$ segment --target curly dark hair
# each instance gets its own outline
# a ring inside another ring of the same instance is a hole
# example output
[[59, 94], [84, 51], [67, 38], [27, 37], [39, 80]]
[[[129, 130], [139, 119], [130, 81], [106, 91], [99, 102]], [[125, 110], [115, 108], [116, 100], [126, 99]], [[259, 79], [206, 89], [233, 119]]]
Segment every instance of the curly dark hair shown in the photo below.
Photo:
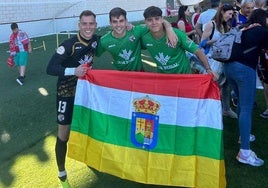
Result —
[[249, 26], [249, 25], [254, 23], [258, 23], [262, 26], [264, 27], [268, 27], [266, 21], [266, 20], [268, 17], [268, 11], [266, 11], [262, 9], [255, 9], [251, 14], [247, 22], [244, 26]]

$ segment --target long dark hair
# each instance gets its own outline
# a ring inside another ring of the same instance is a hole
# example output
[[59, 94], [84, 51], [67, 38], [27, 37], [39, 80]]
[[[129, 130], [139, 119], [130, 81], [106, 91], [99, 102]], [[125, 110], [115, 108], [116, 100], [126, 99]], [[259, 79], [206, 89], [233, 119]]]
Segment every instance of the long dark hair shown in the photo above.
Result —
[[184, 22], [188, 22], [187, 21], [186, 17], [185, 12], [188, 8], [188, 6], [183, 6], [183, 5], [179, 7], [178, 14], [178, 18], [177, 22], [182, 19]]
[[227, 22], [223, 20], [222, 11], [225, 12], [231, 10], [233, 10], [233, 6], [229, 4], [225, 4], [221, 6], [220, 6], [217, 11], [216, 15], [214, 16], [212, 20], [214, 20], [216, 22], [216, 26], [219, 31], [220, 31], [222, 26], [223, 26], [224, 32], [224, 33], [228, 31], [229, 31], [229, 22]]

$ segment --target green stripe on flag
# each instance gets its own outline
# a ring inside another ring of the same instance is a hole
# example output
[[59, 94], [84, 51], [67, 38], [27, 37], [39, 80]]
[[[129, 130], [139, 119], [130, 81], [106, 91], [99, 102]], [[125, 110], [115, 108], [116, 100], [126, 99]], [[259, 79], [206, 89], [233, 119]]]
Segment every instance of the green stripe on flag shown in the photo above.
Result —
[[[158, 135], [158, 139], [156, 148], [150, 151], [155, 153], [172, 154], [184, 156], [190, 156], [194, 155], [212, 158], [218, 160], [224, 159], [223, 152], [222, 134], [222, 130], [219, 130], [206, 127], [188, 127], [176, 125], [171, 125], [159, 124]], [[131, 120], [104, 114], [79, 106], [74, 106], [74, 114], [80, 114], [73, 117], [73, 120], [71, 130], [81, 133], [99, 141], [111, 144], [132, 148], [138, 148], [131, 143]]]

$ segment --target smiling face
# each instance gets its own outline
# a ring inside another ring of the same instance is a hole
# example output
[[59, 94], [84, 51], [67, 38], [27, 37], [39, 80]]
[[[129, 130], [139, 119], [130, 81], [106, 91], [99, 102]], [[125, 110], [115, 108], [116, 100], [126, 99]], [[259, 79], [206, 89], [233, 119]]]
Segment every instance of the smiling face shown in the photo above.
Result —
[[124, 36], [126, 32], [127, 20], [123, 15], [118, 16], [120, 17], [111, 17], [110, 21], [110, 25], [113, 31], [112, 30], [113, 36], [120, 38]]
[[250, 15], [254, 9], [254, 3], [252, 2], [248, 2], [250, 3], [246, 3], [241, 7], [241, 11], [246, 17], [250, 16]]
[[154, 34], [158, 33], [162, 33], [163, 31], [163, 20], [162, 16], [157, 16], [153, 17], [150, 17], [145, 19], [145, 22], [149, 28], [151, 33]]
[[91, 39], [95, 32], [95, 30], [97, 26], [96, 20], [95, 19], [93, 15], [89, 15], [91, 16], [82, 16], [79, 23], [78, 22], [79, 31], [80, 29], [80, 34], [84, 39], [89, 40]]
[[223, 10], [222, 13], [223, 21], [227, 22], [228, 21], [231, 19], [234, 13], [234, 11], [232, 10], [228, 10], [224, 12]]
[[190, 10], [188, 7], [185, 12], [184, 12], [186, 16], [190, 16], [191, 15]]

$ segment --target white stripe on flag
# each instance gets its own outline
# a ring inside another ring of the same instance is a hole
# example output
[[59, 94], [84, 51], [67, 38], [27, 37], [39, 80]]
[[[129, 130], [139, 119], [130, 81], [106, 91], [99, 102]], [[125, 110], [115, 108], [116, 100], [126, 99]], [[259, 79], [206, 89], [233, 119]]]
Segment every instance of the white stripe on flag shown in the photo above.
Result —
[[76, 91], [75, 105], [79, 105], [102, 113], [119, 117], [129, 119], [132, 117], [132, 113], [135, 109], [132, 103], [134, 99], [143, 98], [147, 95], [152, 99], [161, 104], [160, 109], [157, 114], [159, 117], [159, 123], [161, 124], [176, 125], [188, 127], [208, 127], [223, 130], [222, 120], [222, 116], [221, 101], [213, 99], [196, 99], [175, 97], [150, 94], [128, 91], [111, 88], [104, 87], [90, 83], [85, 80], [78, 80]]

